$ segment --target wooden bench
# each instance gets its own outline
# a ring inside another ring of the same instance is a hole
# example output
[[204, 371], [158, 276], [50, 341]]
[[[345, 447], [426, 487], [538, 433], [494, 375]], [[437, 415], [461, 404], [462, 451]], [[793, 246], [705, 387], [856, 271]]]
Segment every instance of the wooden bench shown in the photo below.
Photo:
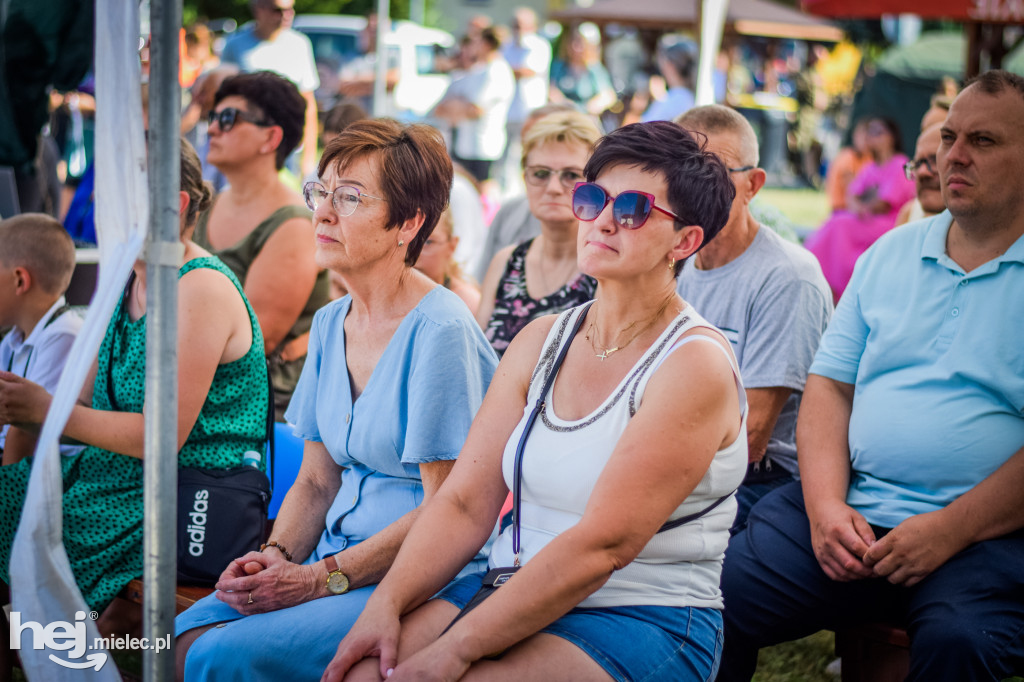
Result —
[[[836, 631], [835, 647], [837, 656], [841, 658], [841, 682], [903, 682], [909, 672], [910, 654], [909, 650], [910, 640], [906, 630], [890, 623], [872, 622]], [[1019, 670], [1008, 680], [1018, 680], [1024, 677], [1024, 671]]]
[[841, 682], [903, 682], [909, 671], [909, 638], [905, 630], [896, 626], [884, 623], [867, 623], [836, 631], [836, 653], [841, 659]]
[[[180, 614], [199, 600], [214, 592], [213, 588], [177, 585], [175, 593], [175, 613]], [[138, 578], [129, 583], [118, 596], [123, 599], [134, 604], [141, 606], [143, 602], [143, 582]]]

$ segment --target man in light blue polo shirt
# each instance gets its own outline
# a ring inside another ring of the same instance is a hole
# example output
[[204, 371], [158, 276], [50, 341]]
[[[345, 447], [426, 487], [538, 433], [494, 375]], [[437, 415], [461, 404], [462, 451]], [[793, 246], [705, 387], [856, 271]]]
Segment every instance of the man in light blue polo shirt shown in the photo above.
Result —
[[888, 619], [906, 627], [911, 637], [910, 680], [1000, 680], [1024, 669], [1024, 356], [1024, 78], [994, 70], [971, 82], [955, 101], [943, 128], [937, 159], [946, 213], [890, 231], [862, 256], [819, 347], [807, 381], [797, 431], [802, 482], [778, 489], [753, 508], [747, 530], [731, 539], [722, 578], [725, 607], [725, 646], [719, 680], [750, 680], [759, 647], [868, 620]]

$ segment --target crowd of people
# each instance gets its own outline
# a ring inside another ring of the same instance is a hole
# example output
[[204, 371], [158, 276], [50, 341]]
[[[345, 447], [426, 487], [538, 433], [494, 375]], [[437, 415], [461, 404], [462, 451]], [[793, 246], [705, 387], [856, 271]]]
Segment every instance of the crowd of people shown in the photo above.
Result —
[[[825, 629], [884, 619], [909, 631], [912, 680], [1000, 680], [1024, 669], [1024, 511], [1024, 362], [1018, 330], [1024, 295], [1024, 78], [990, 70], [927, 112], [911, 156], [890, 121], [874, 114], [855, 125], [852, 147], [828, 180], [835, 213], [803, 248], [761, 223], [751, 205], [767, 179], [750, 121], [727, 104], [692, 106], [693, 44], [664, 43], [656, 56], [669, 86], [664, 98], [626, 112], [636, 120], [606, 133], [599, 115], [608, 80], [585, 31], [568, 37], [561, 57], [545, 56], [533, 12], [517, 10], [509, 43], [494, 26], [477, 25], [464, 44], [467, 61], [434, 112], [442, 127], [370, 117], [360, 104], [343, 100], [311, 131], [315, 84], [266, 68], [285, 40], [295, 58], [290, 0], [253, 0], [254, 23], [242, 29], [210, 69], [185, 127], [201, 123], [200, 152], [181, 141], [179, 313], [179, 466], [243, 467], [243, 453], [264, 453], [270, 414], [302, 445], [301, 465], [263, 546], [229, 562], [211, 593], [176, 619], [179, 679], [750, 680], [760, 648]], [[61, 446], [65, 543], [75, 578], [89, 608], [102, 612], [142, 569], [146, 272], [139, 262], [125, 287]], [[9, 583], [8, 567], [39, 428], [81, 317], [64, 299], [74, 265], [74, 244], [64, 225], [46, 215], [28, 213], [0, 222], [0, 385], [0, 582]], [[512, 166], [523, 191], [489, 207], [487, 190]], [[292, 157], [303, 175], [301, 191], [281, 175]], [[11, 661], [3, 647], [0, 680]]]

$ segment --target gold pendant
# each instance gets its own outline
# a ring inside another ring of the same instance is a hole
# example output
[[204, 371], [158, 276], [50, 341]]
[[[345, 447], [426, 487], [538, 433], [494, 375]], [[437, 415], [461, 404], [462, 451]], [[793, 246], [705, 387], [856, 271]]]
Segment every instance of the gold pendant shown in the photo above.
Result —
[[619, 347], [609, 349], [605, 349], [602, 353], [594, 355], [598, 358], [602, 360], [602, 361], [606, 359], [612, 354], [620, 349]]

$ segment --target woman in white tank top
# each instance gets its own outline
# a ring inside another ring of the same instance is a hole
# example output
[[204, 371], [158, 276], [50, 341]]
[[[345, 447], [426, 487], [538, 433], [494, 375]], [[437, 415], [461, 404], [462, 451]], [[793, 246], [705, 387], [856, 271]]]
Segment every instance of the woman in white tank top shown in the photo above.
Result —
[[[721, 652], [720, 569], [735, 509], [734, 493], [746, 470], [746, 403], [729, 343], [674, 292], [680, 265], [725, 226], [734, 192], [726, 167], [689, 133], [666, 121], [626, 126], [602, 139], [573, 194], [573, 211], [579, 220], [578, 267], [599, 281], [595, 303], [533, 321], [515, 338], [505, 354], [452, 473], [440, 491], [423, 508], [392, 566], [325, 673], [325, 680], [435, 679], [609, 680], [713, 680]], [[517, 487], [516, 469], [521, 471], [516, 518], [492, 546], [490, 567], [508, 567], [507, 578], [489, 599], [451, 623], [483, 583], [484, 574], [470, 575], [445, 586], [485, 543], [508, 491]], [[524, 430], [528, 430], [518, 468], [514, 462]], [[528, 418], [539, 401], [536, 420]]]

